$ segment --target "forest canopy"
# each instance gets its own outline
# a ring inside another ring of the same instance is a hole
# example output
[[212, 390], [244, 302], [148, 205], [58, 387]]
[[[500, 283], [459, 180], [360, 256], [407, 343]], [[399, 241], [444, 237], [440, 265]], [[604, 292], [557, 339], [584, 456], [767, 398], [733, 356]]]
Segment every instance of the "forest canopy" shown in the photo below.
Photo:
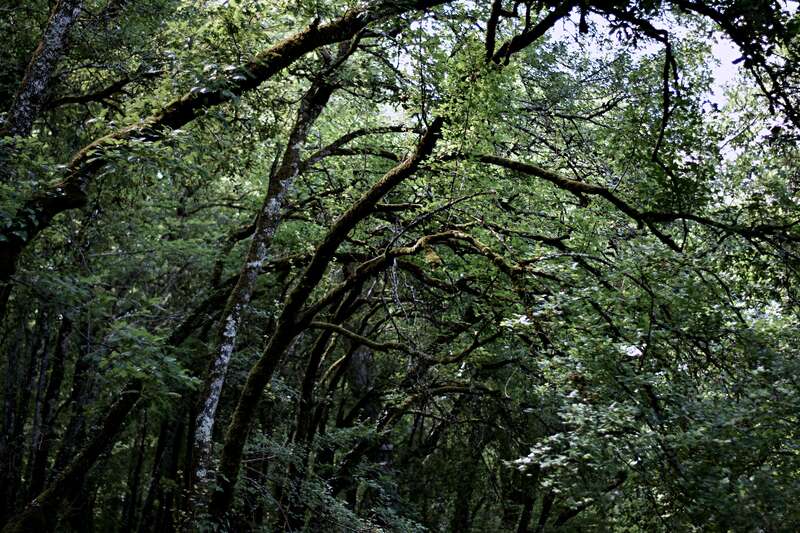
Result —
[[800, 173], [800, 19], [796, 2], [763, 0], [297, 0], [0, 0], [0, 238], [0, 428], [0, 531], [18, 532], [306, 531], [310, 532], [793, 531], [800, 529], [800, 314]]

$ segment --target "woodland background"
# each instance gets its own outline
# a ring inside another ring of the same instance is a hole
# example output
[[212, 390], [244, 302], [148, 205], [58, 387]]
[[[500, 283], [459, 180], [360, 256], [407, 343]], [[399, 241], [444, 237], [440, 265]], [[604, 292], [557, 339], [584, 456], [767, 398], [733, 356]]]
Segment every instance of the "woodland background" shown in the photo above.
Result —
[[[510, 531], [796, 531], [800, 526], [798, 231], [798, 19], [796, 3], [761, 0], [529, 0], [296, 0], [54, 0], [1, 0], [0, 10], [0, 343], [0, 523], [3, 531]], [[713, 57], [720, 45], [735, 50], [735, 64]], [[738, 73], [720, 88], [719, 69]]]

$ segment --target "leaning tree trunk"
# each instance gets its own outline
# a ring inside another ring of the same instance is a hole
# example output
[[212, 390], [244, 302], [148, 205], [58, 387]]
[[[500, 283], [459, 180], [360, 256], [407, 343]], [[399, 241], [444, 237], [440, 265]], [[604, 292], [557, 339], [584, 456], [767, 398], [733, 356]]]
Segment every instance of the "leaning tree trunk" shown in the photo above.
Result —
[[60, 474], [19, 514], [11, 518], [3, 528], [1, 533], [26, 533], [34, 531], [50, 531], [56, 523], [59, 508], [65, 495], [75, 494], [79, 492], [90, 469], [113, 442], [118, 432], [123, 428], [128, 416], [141, 396], [141, 384], [135, 383], [122, 393], [119, 399], [111, 405], [101, 425], [93, 434], [90, 440]]
[[440, 135], [443, 119], [439, 116], [431, 124], [411, 155], [384, 175], [349, 209], [336, 220], [317, 248], [311, 260], [296, 285], [286, 298], [274, 332], [258, 361], [251, 370], [239, 398], [230, 424], [226, 432], [220, 465], [219, 488], [212, 497], [211, 512], [218, 521], [226, 513], [232, 502], [246, 439], [262, 393], [295, 336], [309, 325], [314, 313], [301, 313], [303, 306], [322, 278], [339, 245], [345, 240], [350, 231], [373, 212], [377, 203], [396, 186], [414, 174], [421, 163], [432, 151]]
[[65, 51], [68, 33], [81, 12], [82, 0], [59, 0], [53, 8], [42, 38], [29, 63], [21, 84], [15, 96], [7, 115], [7, 122], [4, 133], [14, 136], [28, 136], [43, 104], [56, 66]]
[[[301, 457], [296, 461], [290, 462], [284, 493], [290, 493], [287, 489], [291, 486], [300, 487], [305, 479], [306, 473], [310, 467], [309, 461], [311, 448], [314, 436], [313, 425], [314, 401], [314, 392], [320, 365], [324, 355], [331, 347], [333, 333], [329, 330], [324, 330], [317, 338], [312, 346], [303, 379], [296, 413], [295, 426], [291, 440], [299, 447]], [[306, 503], [296, 496], [292, 498], [288, 513], [288, 524], [290, 530], [300, 530], [304, 522], [307, 509]], [[360, 286], [356, 286], [339, 306], [332, 319], [333, 323], [340, 324], [350, 316], [358, 307], [356, 300], [360, 293]]]
[[236, 285], [226, 304], [217, 336], [216, 348], [206, 383], [195, 425], [194, 458], [196, 463], [195, 472], [198, 494], [204, 493], [212, 480], [212, 435], [216, 412], [231, 357], [233, 353], [242, 316], [255, 288], [256, 280], [268, 258], [269, 249], [281, 219], [284, 198], [293, 180], [299, 174], [301, 150], [311, 126], [327, 104], [335, 86], [321, 80], [314, 83], [304, 96], [280, 167], [270, 179], [268, 188], [247, 255]]

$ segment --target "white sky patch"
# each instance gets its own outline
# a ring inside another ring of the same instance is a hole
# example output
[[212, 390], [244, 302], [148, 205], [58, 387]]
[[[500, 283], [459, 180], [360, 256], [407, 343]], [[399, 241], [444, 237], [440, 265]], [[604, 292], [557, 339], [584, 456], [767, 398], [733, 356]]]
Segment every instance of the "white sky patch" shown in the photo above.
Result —
[[713, 69], [713, 77], [712, 90], [709, 100], [717, 105], [722, 106], [727, 102], [726, 92], [740, 74], [740, 66], [733, 62], [742, 57], [736, 45], [726, 38], [718, 38], [712, 46], [712, 55], [719, 62], [718, 66]]
[[[706, 96], [709, 101], [721, 107], [727, 103], [727, 91], [732, 85], [740, 74], [740, 66], [734, 62], [741, 57], [738, 47], [728, 38], [718, 32], [714, 35], [714, 42], [711, 47], [711, 60], [719, 63], [713, 67], [711, 72], [713, 79], [711, 86], [711, 92]], [[550, 37], [555, 41], [564, 43], [573, 51], [586, 54], [595, 59], [608, 58], [609, 52], [613, 53], [613, 49], [605, 49], [596, 45], [591, 38], [583, 38], [578, 33], [579, 13], [573, 12], [570, 17], [559, 22], [550, 32]], [[663, 49], [663, 45], [651, 39], [644, 39], [639, 42], [637, 50], [633, 55], [637, 57], [654, 54]], [[686, 28], [677, 25], [666, 16], [657, 27], [666, 29], [672, 35], [679, 36], [686, 33]], [[589, 20], [600, 34], [610, 34], [610, 25], [606, 19], [595, 15], [590, 15]], [[579, 43], [583, 40], [584, 47]]]

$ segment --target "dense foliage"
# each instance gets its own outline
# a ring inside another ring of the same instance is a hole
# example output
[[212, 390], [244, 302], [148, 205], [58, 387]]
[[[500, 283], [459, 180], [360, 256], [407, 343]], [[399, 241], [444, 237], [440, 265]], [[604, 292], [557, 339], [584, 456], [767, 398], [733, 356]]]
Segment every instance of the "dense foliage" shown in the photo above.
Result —
[[[206, 0], [2, 0], [0, 26], [6, 42], [0, 54], [0, 363], [3, 385], [0, 449], [0, 523], [3, 531], [456, 531], [795, 531], [800, 529], [800, 383], [798, 109], [798, 17], [793, 3], [758, 0], [469, 1], [465, 0]], [[713, 55], [727, 46], [741, 56], [732, 64]]]

